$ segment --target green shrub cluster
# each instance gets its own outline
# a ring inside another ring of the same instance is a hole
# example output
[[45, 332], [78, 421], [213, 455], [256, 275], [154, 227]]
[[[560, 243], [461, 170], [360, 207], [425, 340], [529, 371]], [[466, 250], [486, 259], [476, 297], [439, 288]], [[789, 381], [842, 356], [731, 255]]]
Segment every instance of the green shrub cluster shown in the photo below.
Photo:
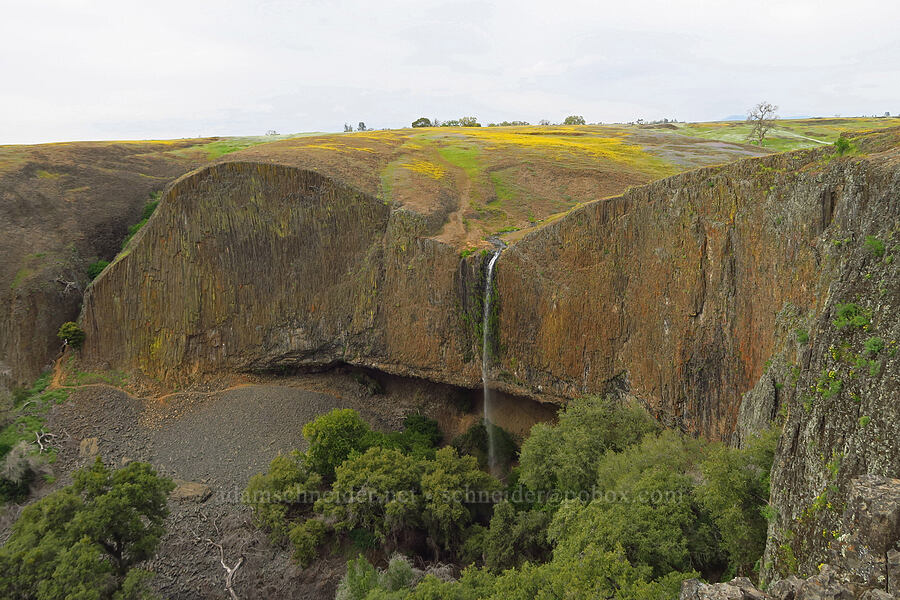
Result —
[[833, 322], [834, 326], [840, 330], [850, 327], [864, 329], [870, 324], [872, 315], [871, 311], [866, 310], [853, 303], [842, 303], [837, 305]]
[[159, 203], [160, 192], [157, 192], [151, 195], [152, 200], [146, 203], [142, 211], [141, 220], [128, 227], [128, 232], [122, 243], [122, 250], [125, 250], [131, 240], [146, 224], [155, 211]]
[[587, 397], [575, 402], [570, 403], [560, 417], [557, 425], [537, 424], [532, 428], [530, 436], [524, 441], [520, 458], [521, 482], [532, 490], [556, 489], [565, 492], [576, 492], [588, 491], [593, 485], [596, 464], [607, 451], [618, 452], [639, 441], [646, 434], [658, 430], [658, 426], [648, 413], [635, 404], [618, 402], [610, 398]]
[[835, 150], [838, 155], [843, 155], [847, 153], [852, 150], [853, 146], [851, 142], [847, 138], [840, 136], [834, 143]]
[[380, 542], [391, 548], [398, 548], [406, 534], [419, 530], [426, 534], [434, 546], [452, 557], [460, 551], [475, 515], [474, 505], [481, 499], [478, 495], [498, 490], [499, 483], [478, 468], [476, 460], [470, 456], [459, 456], [454, 448], [447, 447], [436, 451], [434, 459], [416, 458], [394, 449], [374, 446], [361, 455], [352, 457], [338, 467], [336, 479], [329, 494], [316, 503], [315, 510], [331, 522], [337, 532], [361, 529], [372, 531]]
[[[362, 558], [350, 562], [338, 596], [347, 599], [483, 598], [602, 597], [637, 599], [677, 597], [681, 582], [688, 577], [728, 578], [736, 574], [749, 575], [758, 570], [771, 511], [768, 505], [769, 479], [778, 429], [763, 432], [740, 449], [700, 441], [670, 430], [662, 431], [639, 406], [602, 398], [587, 398], [571, 403], [555, 425], [536, 425], [522, 447], [519, 467], [512, 471], [505, 500], [495, 505], [488, 527], [472, 521], [458, 556], [462, 564], [475, 562], [456, 580], [448, 581], [426, 574], [418, 583], [387, 589], [380, 581], [383, 573]], [[399, 470], [398, 455], [379, 461], [369, 458], [373, 482], [382, 480], [385, 472]], [[421, 506], [396, 511], [400, 521], [423, 514]], [[390, 516], [378, 514], [376, 522], [387, 522]], [[352, 470], [360, 482], [362, 465]], [[407, 472], [409, 482], [417, 476]]]
[[864, 349], [866, 353], [870, 356], [874, 356], [883, 350], [885, 346], [885, 342], [882, 338], [873, 336], [866, 340], [864, 344]]
[[307, 456], [297, 451], [287, 455], [280, 455], [272, 460], [268, 472], [251, 477], [243, 497], [244, 503], [253, 508], [253, 520], [257, 526], [268, 531], [273, 541], [282, 541], [289, 533], [291, 520], [300, 515], [311, 505], [313, 500], [309, 495], [319, 489], [323, 477], [311, 468]]
[[514, 439], [507, 431], [492, 423], [485, 425], [484, 420], [479, 420], [464, 433], [453, 439], [451, 444], [461, 454], [469, 454], [476, 458], [481, 468], [487, 468], [489, 460], [489, 442], [488, 427], [490, 429], [494, 444], [494, 457], [498, 469], [502, 472], [507, 472], [518, 457], [519, 449]]
[[166, 505], [168, 493], [175, 487], [172, 481], [158, 476], [148, 464], [135, 462], [112, 472], [98, 459], [93, 466], [75, 472], [73, 484], [55, 492], [26, 507], [14, 525], [10, 538], [0, 549], [0, 597], [18, 600], [37, 598], [49, 600], [77, 598], [87, 600], [146, 598], [146, 575], [133, 567], [154, 555], [163, 533], [163, 521], [168, 513]]
[[110, 265], [109, 261], [103, 260], [102, 259], [97, 261], [90, 264], [87, 269], [88, 276], [92, 280], [99, 276], [106, 267]]
[[57, 333], [58, 338], [67, 342], [71, 346], [77, 349], [81, 347], [86, 337], [84, 330], [75, 322], [66, 322], [61, 325]]
[[306, 565], [317, 557], [317, 550], [331, 533], [344, 536], [362, 550], [381, 543], [398, 548], [403, 540], [422, 532], [437, 549], [453, 556], [461, 550], [476, 514], [470, 499], [457, 493], [461, 490], [490, 493], [500, 485], [480, 469], [472, 456], [459, 456], [453, 448], [435, 449], [442, 436], [435, 421], [418, 414], [407, 416], [402, 431], [385, 433], [375, 431], [352, 409], [336, 409], [305, 425], [302, 432], [308, 443], [307, 452], [275, 457], [267, 473], [253, 476], [245, 492], [244, 502], [252, 508], [255, 525], [267, 530], [275, 541], [291, 540], [298, 561]]
[[864, 244], [866, 248], [874, 257], [879, 258], [883, 257], [885, 253], [885, 243], [876, 237], [871, 235], [867, 235], [864, 241]]
[[473, 566], [464, 569], [458, 580], [446, 580], [433, 574], [427, 574], [419, 580], [417, 572], [407, 563], [407, 567], [394, 566], [400, 559], [393, 559], [386, 570], [380, 571], [361, 556], [349, 562], [346, 574], [340, 583], [336, 596], [336, 600], [533, 600], [537, 598], [612, 598], [618, 600], [664, 600], [678, 596], [685, 574], [673, 574], [652, 580], [649, 569], [631, 566], [620, 547], [608, 553], [592, 548], [581, 556], [555, 560], [540, 564], [527, 562], [517, 569], [509, 569], [498, 575], [486, 569]]

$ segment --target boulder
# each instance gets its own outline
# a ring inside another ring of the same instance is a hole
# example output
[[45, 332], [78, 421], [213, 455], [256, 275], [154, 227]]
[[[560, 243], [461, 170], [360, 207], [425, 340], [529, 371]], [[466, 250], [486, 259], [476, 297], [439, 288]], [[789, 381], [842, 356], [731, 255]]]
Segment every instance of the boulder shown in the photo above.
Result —
[[887, 589], [890, 582], [892, 569], [896, 572], [900, 566], [900, 554], [898, 550], [900, 542], [900, 480], [881, 476], [867, 475], [853, 480], [848, 496], [847, 508], [842, 516], [841, 531], [845, 532], [832, 547], [831, 561], [844, 581], [874, 588]]
[[176, 488], [170, 493], [170, 499], [178, 501], [201, 503], [205, 502], [212, 494], [211, 488], [206, 484], [175, 479]]
[[860, 591], [858, 587], [851, 583], [845, 583], [839, 573], [830, 565], [822, 565], [819, 573], [806, 580], [800, 587], [795, 596], [795, 600], [853, 600], [858, 597]]
[[686, 580], [682, 585], [680, 600], [766, 600], [770, 597], [756, 588], [750, 580], [744, 577], [738, 577], [726, 583], [707, 584], [695, 579]]
[[794, 600], [797, 593], [804, 581], [793, 575], [785, 579], [774, 582], [767, 591], [774, 600]]
[[82, 439], [79, 445], [79, 456], [82, 458], [89, 459], [99, 455], [99, 440], [95, 437]]

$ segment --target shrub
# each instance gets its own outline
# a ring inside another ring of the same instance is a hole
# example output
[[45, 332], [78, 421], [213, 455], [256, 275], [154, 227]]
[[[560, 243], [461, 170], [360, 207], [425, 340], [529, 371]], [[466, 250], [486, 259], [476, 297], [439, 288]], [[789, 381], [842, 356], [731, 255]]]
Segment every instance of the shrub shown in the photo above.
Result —
[[310, 504], [306, 494], [317, 489], [321, 483], [321, 476], [311, 471], [303, 454], [294, 452], [289, 455], [280, 455], [271, 461], [268, 472], [252, 476], [241, 500], [252, 509], [254, 523], [259, 527], [268, 531], [273, 541], [280, 541], [290, 534], [288, 519], [295, 516]]
[[365, 373], [361, 372], [355, 372], [353, 375], [353, 379], [359, 384], [365, 388], [367, 394], [371, 396], [384, 394], [384, 388], [379, 381]]
[[834, 146], [838, 155], [842, 155], [850, 151], [852, 147], [851, 143], [846, 137], [841, 136], [834, 142]]
[[362, 450], [377, 446], [395, 449], [407, 454], [422, 458], [430, 459], [434, 458], [434, 448], [442, 437], [436, 421], [422, 415], [414, 414], [405, 418], [402, 431], [385, 433], [371, 431], [366, 434], [361, 441]]
[[411, 436], [415, 436], [420, 438], [430, 446], [436, 446], [441, 440], [443, 436], [439, 429], [437, 421], [429, 418], [421, 414], [411, 414], [404, 419], [403, 426], [403, 430]]
[[547, 536], [547, 529], [553, 515], [546, 511], [536, 510], [516, 511], [515, 507], [507, 500], [495, 506], [490, 526], [485, 535], [483, 548], [485, 567], [497, 571], [519, 566], [524, 562], [545, 562], [549, 557], [551, 548]]
[[807, 330], [802, 328], [798, 328], [795, 332], [796, 338], [798, 343], [802, 345], [806, 345], [809, 341], [809, 334]]
[[836, 378], [836, 372], [834, 371], [823, 370], [816, 382], [816, 392], [821, 394], [823, 398], [827, 400], [840, 394], [842, 387], [842, 381]]
[[396, 554], [389, 561], [387, 568], [379, 573], [378, 580], [379, 587], [391, 592], [397, 591], [414, 585], [421, 576], [421, 572], [414, 568], [408, 559], [404, 556]]
[[378, 546], [378, 537], [371, 531], [364, 528], [354, 528], [349, 531], [349, 537], [354, 547], [361, 551], [371, 550]]
[[779, 429], [773, 428], [750, 440], [744, 449], [736, 449], [721, 445], [716, 446], [707, 459], [701, 465], [704, 481], [698, 489], [698, 495], [703, 505], [711, 514], [722, 536], [722, 544], [727, 554], [733, 571], [742, 574], [749, 574], [764, 552], [768, 524], [765, 511], [768, 507], [770, 476]]
[[537, 598], [614, 598], [618, 600], [652, 600], [678, 597], [682, 580], [698, 576], [695, 572], [671, 573], [654, 581], [648, 567], [634, 566], [628, 561], [620, 545], [609, 552], [592, 546], [579, 556], [554, 557], [554, 561], [541, 565], [527, 563], [520, 569], [509, 570], [495, 579], [488, 595], [484, 596], [493, 600], [533, 600]]
[[864, 239], [864, 244], [866, 248], [874, 257], [881, 258], [885, 253], [885, 244], [879, 238], [869, 235]]
[[[128, 227], [128, 233], [122, 243], [122, 250], [125, 250], [131, 240], [143, 227], [148, 221], [155, 211], [159, 203], [157, 198], [146, 203], [143, 209], [140, 221]], [[152, 197], [158, 198], [158, 193]]]
[[312, 563], [318, 557], [318, 548], [324, 539], [328, 530], [327, 524], [317, 519], [309, 519], [294, 526], [290, 530], [288, 536], [294, 548], [293, 558], [299, 562], [304, 567]]
[[871, 315], [871, 311], [867, 311], [853, 303], [837, 304], [835, 316], [833, 323], [836, 328], [840, 330], [849, 327], [864, 328], [870, 324]]
[[883, 339], [878, 337], [870, 337], [864, 344], [864, 348], [866, 353], [871, 356], [875, 356], [884, 348], [885, 344]]
[[711, 570], [721, 559], [709, 518], [704, 516], [693, 494], [693, 480], [690, 474], [703, 458], [703, 443], [671, 431], [667, 431], [659, 436], [646, 435], [641, 443], [628, 448], [621, 453], [609, 452], [597, 463], [596, 496], [587, 505], [575, 500], [565, 500], [554, 517], [547, 537], [555, 543], [554, 558], [564, 556], [576, 558], [592, 547], [610, 553], [620, 543], [631, 565], [648, 567], [655, 578], [673, 571], [688, 571], [694, 567]]
[[14, 484], [28, 483], [33, 479], [39, 469], [40, 463], [39, 458], [32, 453], [32, 445], [28, 442], [24, 440], [19, 442], [7, 452], [0, 469], [0, 477]]
[[66, 322], [61, 325], [56, 336], [65, 341], [71, 346], [77, 349], [81, 347], [85, 339], [85, 333], [81, 327], [77, 323], [71, 322]]
[[19, 502], [28, 497], [31, 486], [39, 470], [39, 461], [31, 452], [31, 445], [27, 442], [21, 441], [14, 446], [7, 449], [0, 447], [0, 455], [5, 455], [0, 472], [0, 504], [8, 502]]
[[421, 461], [409, 457], [397, 450], [374, 447], [369, 449], [363, 454], [353, 456], [342, 463], [336, 470], [336, 476], [331, 493], [316, 502], [314, 509], [333, 521], [336, 531], [348, 531], [358, 527], [372, 531], [382, 543], [390, 537], [394, 544], [400, 531], [419, 525], [421, 512], [421, 494], [420, 481], [424, 466]]
[[455, 552], [461, 547], [464, 540], [463, 534], [472, 520], [472, 512], [466, 494], [472, 494], [472, 501], [486, 503], [489, 499], [487, 493], [499, 490], [499, 482], [479, 469], [475, 458], [468, 455], [459, 456], [454, 448], [446, 447], [437, 451], [434, 460], [425, 462], [420, 484], [424, 500], [422, 504], [421, 515], [422, 522], [430, 537], [443, 549]]
[[87, 269], [87, 273], [91, 280], [95, 279], [110, 263], [105, 260], [99, 260], [95, 262], [90, 264]]
[[339, 583], [334, 600], [364, 600], [370, 591], [374, 590], [378, 584], [378, 574], [376, 569], [361, 555], [354, 559], [348, 561], [346, 573]]
[[353, 409], [335, 409], [303, 426], [302, 432], [309, 444], [307, 455], [310, 467], [327, 480], [332, 480], [335, 475], [335, 469], [353, 453], [365, 450], [364, 439], [370, 430], [368, 425]]
[[520, 458], [521, 482], [531, 490], [544, 490], [555, 489], [566, 492], [577, 492], [589, 490], [595, 480], [595, 466], [607, 450], [618, 452], [640, 441], [645, 434], [659, 430], [658, 426], [649, 414], [636, 404], [618, 401], [612, 398], [586, 397], [571, 402], [560, 416], [558, 425], [538, 424], [533, 427], [530, 435], [523, 444]]
[[[487, 468], [489, 460], [489, 443], [488, 430], [483, 420], [479, 420], [464, 433], [454, 438], [451, 444], [461, 455], [473, 455], [481, 468]], [[490, 422], [491, 431], [493, 438], [496, 464], [501, 471], [507, 471], [518, 455], [518, 447], [510, 433], [496, 425]]]

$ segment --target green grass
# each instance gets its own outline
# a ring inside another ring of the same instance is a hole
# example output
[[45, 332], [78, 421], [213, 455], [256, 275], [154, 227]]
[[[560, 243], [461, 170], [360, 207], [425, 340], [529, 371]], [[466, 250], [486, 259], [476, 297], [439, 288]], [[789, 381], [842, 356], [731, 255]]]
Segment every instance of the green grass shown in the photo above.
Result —
[[76, 386], [99, 383], [104, 383], [116, 387], [121, 387], [125, 385], [128, 379], [126, 374], [118, 371], [110, 371], [105, 373], [91, 372], [84, 372], [76, 370], [67, 375], [65, 382], [65, 387]]
[[437, 151], [444, 160], [451, 164], [464, 170], [469, 178], [474, 181], [480, 180], [483, 174], [483, 165], [480, 159], [482, 152], [482, 148], [470, 143], [456, 145], [456, 144], [441, 145], [437, 147]]
[[25, 268], [21, 268], [16, 274], [11, 282], [10, 289], [14, 290], [18, 288], [32, 273], [31, 269]]
[[492, 182], [497, 199], [501, 201], [511, 200], [517, 197], [518, 194], [510, 184], [506, 182], [498, 172], [493, 172], [489, 175]]
[[21, 441], [31, 442], [35, 441], [35, 433], [42, 430], [45, 425], [45, 416], [50, 407], [68, 400], [68, 391], [63, 389], [47, 390], [50, 382], [50, 373], [45, 373], [37, 379], [31, 387], [23, 390], [18, 390], [13, 394], [14, 404], [10, 422], [0, 430], [0, 463], [13, 447]]
[[317, 133], [304, 133], [300, 134], [288, 134], [269, 136], [251, 136], [223, 137], [211, 142], [177, 150], [172, 153], [182, 156], [195, 152], [199, 150], [205, 153], [208, 160], [212, 160], [236, 151], [271, 142], [298, 137], [303, 137], [317, 135]]

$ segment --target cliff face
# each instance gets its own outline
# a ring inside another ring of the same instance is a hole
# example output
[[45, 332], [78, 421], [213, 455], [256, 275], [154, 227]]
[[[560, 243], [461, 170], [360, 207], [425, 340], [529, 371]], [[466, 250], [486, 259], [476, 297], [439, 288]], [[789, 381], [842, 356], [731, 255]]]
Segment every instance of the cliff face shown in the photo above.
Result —
[[546, 217], [572, 207], [577, 201], [620, 193], [624, 188], [689, 168], [769, 152], [746, 145], [691, 138], [674, 131], [627, 127], [578, 127], [530, 128], [439, 128], [360, 132], [346, 135], [282, 136], [129, 142], [89, 142], [0, 147], [0, 388], [20, 386], [32, 381], [59, 351], [58, 326], [78, 314], [87, 277], [86, 266], [97, 259], [113, 260], [130, 225], [137, 221], [150, 191], [160, 191], [177, 176], [228, 153], [228, 161], [281, 164], [319, 172], [425, 219], [416, 219], [417, 236], [438, 240], [458, 248], [484, 248], [486, 234], [530, 227]]
[[[854, 502], [849, 497], [853, 479], [862, 474], [897, 477], [900, 472], [900, 362], [897, 351], [900, 340], [900, 273], [897, 266], [900, 250], [900, 155], [894, 150], [875, 159], [847, 165], [844, 187], [835, 193], [834, 219], [820, 246], [828, 284], [822, 286], [822, 309], [808, 317], [809, 342], [801, 343], [794, 336], [781, 348], [765, 377], [777, 386], [776, 406], [785, 419], [772, 476], [772, 502], [778, 517], [771, 523], [763, 575], [770, 578], [796, 568], [805, 573], [815, 573], [817, 566], [837, 550], [854, 531], [841, 521], [841, 512]], [[746, 411], [751, 411], [754, 403], [745, 401]], [[893, 554], [900, 557], [900, 547], [893, 547]], [[885, 559], [884, 550], [876, 559]]]
[[76, 318], [80, 309], [83, 291], [88, 282], [86, 266], [99, 258], [111, 259], [119, 249], [129, 226], [139, 220], [142, 210], [152, 191], [160, 191], [174, 178], [208, 161], [207, 153], [201, 149], [210, 139], [165, 142], [88, 142], [0, 147], [0, 387], [13, 387], [28, 384], [49, 364], [61, 347], [56, 332], [62, 323]]
[[673, 424], [714, 437], [724, 437], [734, 429], [741, 394], [757, 380], [773, 346], [774, 316], [787, 301], [811, 310], [816, 306], [819, 262], [815, 241], [829, 221], [830, 189], [843, 179], [839, 169], [802, 171], [816, 158], [813, 154], [801, 153], [740, 162], [721, 168], [694, 171], [632, 190], [619, 197], [585, 206], [517, 243], [502, 259], [498, 278], [501, 302], [500, 324], [504, 379], [512, 387], [533, 387], [565, 398], [604, 388], [615, 378]]
[[85, 296], [84, 323], [89, 338], [83, 353], [87, 359], [140, 368], [146, 374], [173, 382], [220, 370], [275, 370], [284, 367], [345, 362], [460, 384], [477, 381], [477, 370], [458, 299], [467, 297], [465, 280], [470, 270], [460, 264], [458, 250], [425, 237], [428, 220], [413, 212], [391, 209], [386, 203], [310, 171], [280, 165], [235, 162], [215, 165], [177, 181], [129, 251], [98, 278]]

